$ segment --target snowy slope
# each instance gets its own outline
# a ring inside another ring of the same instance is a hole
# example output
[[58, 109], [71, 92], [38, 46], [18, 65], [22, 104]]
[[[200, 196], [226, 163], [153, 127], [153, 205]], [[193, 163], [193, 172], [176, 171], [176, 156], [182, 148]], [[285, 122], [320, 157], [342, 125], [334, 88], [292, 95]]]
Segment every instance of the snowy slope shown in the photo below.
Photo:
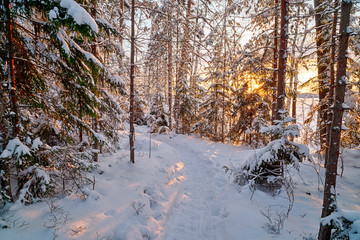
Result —
[[[114, 154], [101, 156], [98, 169], [88, 177], [96, 180], [95, 190], [90, 186], [86, 190], [88, 197], [84, 200], [75, 195], [55, 200], [51, 212], [48, 204], [44, 202], [26, 206], [13, 204], [3, 218], [13, 221], [14, 227], [0, 230], [0, 240], [30, 239], [68, 239], [87, 239], [131, 240], [141, 239], [188, 240], [213, 239], [224, 240], [283, 239], [309, 239], [318, 232], [322, 200], [321, 181], [310, 163], [301, 165], [301, 175], [292, 171], [295, 189], [294, 203], [288, 218], [284, 217], [290, 204], [285, 191], [276, 196], [259, 191], [252, 192], [248, 189], [235, 186], [224, 172], [222, 166], [232, 164], [237, 165], [250, 155], [252, 151], [228, 144], [215, 143], [189, 136], [171, 134], [152, 136], [151, 143], [146, 128], [138, 126], [136, 138], [136, 165], [129, 164], [127, 136], [123, 138], [122, 150]], [[345, 166], [344, 177], [338, 180], [338, 198], [340, 207], [351, 210], [359, 210], [360, 186], [358, 180], [360, 150], [345, 151]], [[151, 146], [151, 156], [149, 159], [149, 146]], [[277, 233], [279, 225], [284, 227]]]

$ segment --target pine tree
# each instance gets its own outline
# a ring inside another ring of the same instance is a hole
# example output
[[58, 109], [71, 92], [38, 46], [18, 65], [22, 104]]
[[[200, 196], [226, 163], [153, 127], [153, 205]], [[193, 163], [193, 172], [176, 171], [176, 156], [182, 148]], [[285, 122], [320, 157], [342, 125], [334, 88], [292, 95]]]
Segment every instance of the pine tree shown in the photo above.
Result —
[[316, 38], [317, 55], [318, 85], [319, 102], [318, 119], [318, 125], [320, 140], [320, 146], [323, 151], [326, 143], [326, 131], [327, 109], [326, 97], [329, 91], [329, 80], [330, 52], [329, 42], [330, 38], [330, 25], [331, 19], [329, 19], [329, 14], [326, 13], [331, 10], [327, 6], [331, 6], [330, 1], [326, 0], [314, 0], [315, 14]]
[[130, 160], [134, 165], [135, 161], [135, 156], [134, 149], [135, 151], [134, 142], [135, 138], [134, 123], [134, 102], [135, 92], [134, 88], [135, 66], [135, 0], [132, 0], [131, 11], [131, 43], [130, 70], [130, 101], [129, 99], [130, 105], [129, 113], [130, 115], [129, 119], [130, 125], [130, 131], [129, 135], [130, 147]]
[[[327, 153], [325, 180], [323, 204], [322, 213], [321, 217], [323, 218], [330, 215], [335, 210], [336, 204], [336, 188], [337, 166], [339, 154], [341, 130], [342, 130], [342, 123], [344, 108], [344, 101], [347, 82], [346, 76], [347, 56], [347, 52], [350, 32], [349, 31], [350, 16], [352, 5], [352, 1], [342, 1], [341, 6], [340, 26], [339, 30], [340, 36], [339, 40], [337, 65], [335, 89], [335, 98], [333, 110], [333, 115], [331, 123], [331, 128], [328, 155]], [[319, 240], [329, 240], [331, 237], [331, 232], [332, 226], [321, 224], [318, 237]]]

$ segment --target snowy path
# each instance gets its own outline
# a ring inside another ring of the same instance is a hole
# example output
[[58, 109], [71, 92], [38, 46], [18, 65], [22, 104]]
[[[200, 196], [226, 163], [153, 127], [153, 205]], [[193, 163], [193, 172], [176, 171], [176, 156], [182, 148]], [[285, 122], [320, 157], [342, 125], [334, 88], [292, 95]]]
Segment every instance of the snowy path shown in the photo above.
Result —
[[[294, 169], [291, 173], [294, 181], [295, 201], [289, 216], [285, 219], [283, 228], [276, 234], [272, 231], [287, 209], [289, 203], [285, 190], [276, 196], [260, 191], [253, 192], [247, 187], [242, 188], [233, 184], [228, 174], [224, 174], [222, 167], [230, 164], [237, 165], [254, 152], [238, 146], [211, 142], [191, 136], [170, 134], [166, 135], [152, 135], [151, 142], [147, 127], [138, 127], [136, 138], [136, 164], [129, 163], [128, 152], [129, 147], [127, 133], [122, 139], [121, 150], [113, 154], [103, 154], [99, 159], [99, 167], [88, 175], [90, 179], [96, 179], [95, 190], [91, 185], [83, 189], [88, 194], [81, 197], [77, 194], [51, 200], [58, 210], [52, 210], [45, 201], [26, 206], [19, 204], [11, 205], [7, 214], [0, 216], [0, 240], [24, 240], [53, 239], [55, 235], [59, 239], [96, 240], [102, 239], [117, 240], [272, 240], [289, 240], [316, 239], [321, 214], [322, 192], [318, 190], [318, 178], [310, 164], [302, 164], [300, 170], [302, 178]], [[344, 156], [346, 168], [344, 177], [338, 179], [337, 189], [339, 205], [345, 209], [359, 211], [359, 193], [358, 174], [360, 152], [356, 150], [347, 150]], [[65, 215], [70, 218], [66, 221], [57, 221], [54, 228], [48, 228], [55, 217], [62, 220]], [[1, 229], [1, 224], [6, 223], [3, 219], [9, 219], [11, 228]], [[25, 227], [18, 227], [23, 220]], [[151, 145], [151, 157], [147, 154]]]
[[181, 143], [173, 146], [182, 158], [186, 171], [186, 180], [184, 183], [184, 190], [183, 195], [176, 204], [174, 208], [169, 214], [167, 223], [165, 225], [165, 229], [164, 240], [202, 239], [227, 239], [225, 229], [217, 223], [227, 216], [225, 207], [221, 203], [219, 197], [223, 195], [223, 188], [226, 183], [226, 179], [224, 175], [221, 171], [222, 166], [214, 161], [218, 154], [218, 150], [211, 144], [199, 146], [192, 141], [181, 141]]

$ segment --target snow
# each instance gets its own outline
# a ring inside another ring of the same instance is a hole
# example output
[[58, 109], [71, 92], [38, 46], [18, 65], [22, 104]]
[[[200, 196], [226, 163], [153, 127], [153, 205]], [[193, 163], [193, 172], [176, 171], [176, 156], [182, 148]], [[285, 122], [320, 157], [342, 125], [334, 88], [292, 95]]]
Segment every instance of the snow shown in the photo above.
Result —
[[72, 16], [75, 22], [80, 25], [85, 24], [89, 26], [94, 32], [98, 33], [98, 27], [95, 21], [86, 10], [73, 0], [61, 0], [60, 5], [62, 7], [67, 9], [67, 11], [68, 15]]
[[346, 103], [342, 103], [342, 108], [345, 110], [349, 110], [350, 108]]
[[42, 147], [43, 143], [40, 139], [39, 137], [37, 138], [33, 141], [33, 143], [31, 147], [32, 150], [38, 150], [41, 145]]
[[121, 77], [117, 75], [108, 74], [108, 77], [111, 83], [118, 86], [124, 87], [125, 85], [125, 83]]
[[1, 159], [11, 158], [12, 156], [16, 156], [17, 160], [21, 161], [20, 158], [22, 156], [27, 155], [31, 155], [30, 150], [27, 146], [22, 143], [18, 137], [14, 138], [15, 139], [10, 140], [5, 149], [0, 156], [0, 160]]
[[93, 63], [98, 65], [101, 68], [103, 68], [103, 66], [101, 62], [100, 62], [98, 58], [97, 58], [91, 53], [87, 51], [86, 51], [78, 45], [75, 41], [71, 40], [70, 41], [70, 45], [74, 47], [85, 56], [85, 57], [88, 61], [92, 61]]
[[50, 10], [49, 15], [49, 19], [52, 20], [56, 19], [58, 16], [58, 9], [56, 6], [54, 9]]
[[67, 38], [67, 35], [63, 29], [60, 29], [58, 33], [57, 32], [57, 37], [60, 42], [62, 42], [62, 48], [67, 55], [70, 55], [70, 49], [65, 39]]
[[[56, 234], [58, 239], [77, 239], [82, 240], [109, 239], [114, 240], [118, 239], [131, 240], [143, 239], [174, 240], [206, 240], [210, 239], [229, 240], [277, 239], [281, 240], [315, 238], [320, 224], [322, 197], [321, 185], [314, 169], [313, 163], [299, 163], [300, 167], [299, 172], [290, 169], [294, 184], [294, 200], [292, 209], [286, 218], [289, 202], [286, 192], [282, 190], [277, 196], [257, 190], [253, 192], [248, 188], [235, 185], [222, 169], [224, 165], [239, 165], [251, 156], [255, 151], [230, 144], [215, 143], [195, 137], [170, 133], [166, 135], [152, 135], [151, 140], [146, 127], [136, 127], [136, 136], [135, 147], [136, 161], [134, 165], [129, 162], [128, 132], [125, 131], [121, 140], [121, 150], [113, 154], [100, 154], [98, 168], [88, 175], [88, 179], [95, 180], [94, 189], [92, 184], [83, 188], [84, 198], [75, 193], [66, 197], [39, 202], [26, 206], [17, 203], [4, 206], [9, 211], [0, 218], [0, 225], [5, 225], [12, 220], [17, 219], [18, 223], [5, 229], [0, 229], [0, 239], [12, 240], [19, 239], [52, 239]], [[336, 190], [339, 207], [351, 211], [346, 215], [355, 220], [354, 229], [359, 229], [358, 217], [360, 208], [359, 201], [360, 185], [358, 177], [360, 150], [345, 150], [343, 155], [345, 164], [344, 177], [339, 177]], [[46, 181], [40, 169], [35, 173]], [[283, 229], [276, 230], [279, 225], [283, 225]], [[149, 159], [149, 146], [151, 146], [151, 156]], [[324, 173], [322, 168], [320, 174], [323, 179]], [[59, 220], [54, 223], [54, 216]]]
[[117, 28], [115, 27], [106, 20], [103, 18], [97, 18], [96, 21], [97, 22], [105, 26], [106, 26], [114, 31], [117, 31]]

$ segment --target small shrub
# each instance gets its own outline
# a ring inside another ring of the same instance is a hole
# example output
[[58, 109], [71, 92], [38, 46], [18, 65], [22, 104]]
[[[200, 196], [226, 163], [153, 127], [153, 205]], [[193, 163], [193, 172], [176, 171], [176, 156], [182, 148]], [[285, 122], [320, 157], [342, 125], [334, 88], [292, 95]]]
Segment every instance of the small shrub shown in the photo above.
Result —
[[291, 164], [295, 169], [299, 170], [299, 163], [305, 159], [311, 160], [309, 149], [304, 145], [289, 140], [289, 137], [299, 137], [299, 129], [297, 125], [290, 124], [294, 119], [286, 116], [286, 113], [284, 112], [281, 120], [275, 122], [276, 124], [269, 127], [262, 128], [261, 133], [269, 135], [275, 140], [271, 141], [266, 147], [254, 150], [254, 154], [237, 168], [224, 166], [225, 172], [229, 172], [234, 178], [234, 182], [243, 185], [248, 183], [266, 185], [274, 187], [281, 187], [284, 179], [284, 167]]

